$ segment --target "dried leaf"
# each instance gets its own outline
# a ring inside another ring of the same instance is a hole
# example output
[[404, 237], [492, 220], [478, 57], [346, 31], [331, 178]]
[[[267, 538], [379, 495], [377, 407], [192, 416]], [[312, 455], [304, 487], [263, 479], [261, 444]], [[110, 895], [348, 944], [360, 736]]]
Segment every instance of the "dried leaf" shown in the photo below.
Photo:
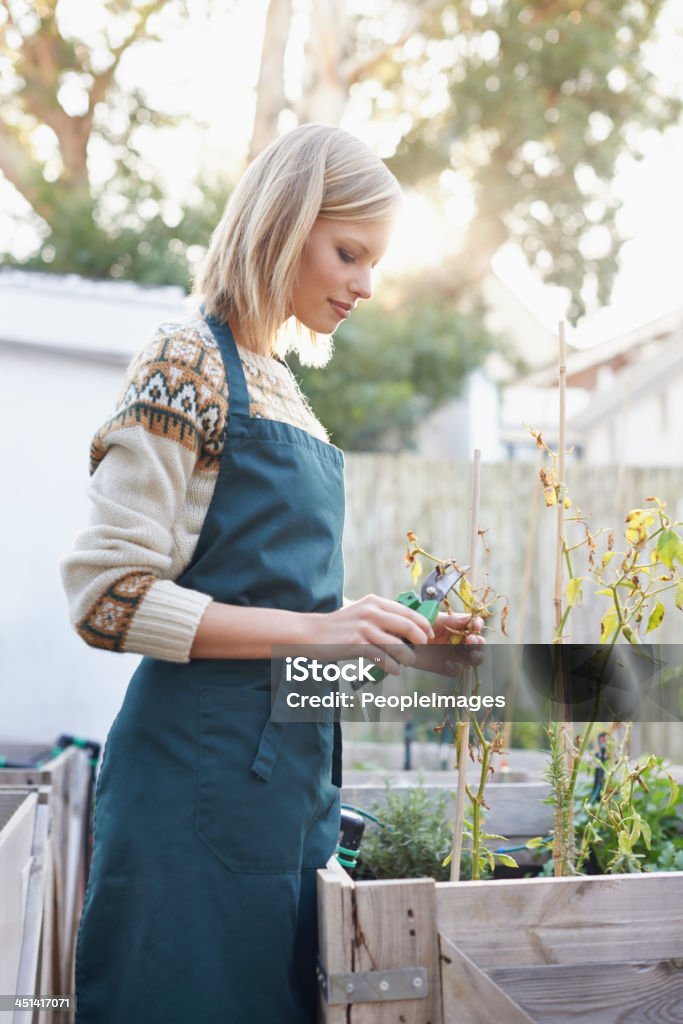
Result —
[[632, 546], [638, 549], [642, 548], [647, 538], [647, 528], [653, 524], [655, 520], [655, 515], [651, 510], [635, 509], [629, 512], [625, 518], [627, 526], [625, 534], [626, 538]]

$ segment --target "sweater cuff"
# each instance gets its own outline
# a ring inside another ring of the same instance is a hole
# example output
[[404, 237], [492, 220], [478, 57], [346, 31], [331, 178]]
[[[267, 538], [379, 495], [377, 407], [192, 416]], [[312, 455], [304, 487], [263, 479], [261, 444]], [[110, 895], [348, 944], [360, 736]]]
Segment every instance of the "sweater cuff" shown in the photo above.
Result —
[[190, 662], [190, 652], [199, 623], [212, 598], [208, 595], [180, 586], [169, 580], [160, 580], [151, 586], [137, 610], [129, 627], [123, 648], [127, 653], [136, 653], [167, 661], [185, 663]]

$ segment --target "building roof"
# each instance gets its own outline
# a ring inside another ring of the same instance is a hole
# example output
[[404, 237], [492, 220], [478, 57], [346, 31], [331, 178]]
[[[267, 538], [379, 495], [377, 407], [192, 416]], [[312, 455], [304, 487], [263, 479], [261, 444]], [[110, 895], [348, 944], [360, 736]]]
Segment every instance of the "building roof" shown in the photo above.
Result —
[[683, 374], [683, 327], [679, 326], [678, 331], [660, 350], [657, 355], [649, 358], [642, 358], [625, 368], [615, 377], [613, 385], [606, 389], [593, 393], [591, 400], [582, 410], [569, 420], [572, 431], [582, 434], [589, 430], [599, 421], [614, 414], [628, 403], [633, 403], [650, 394], [662, 391], [670, 385], [674, 379]]
[[127, 364], [161, 321], [185, 318], [190, 308], [182, 288], [169, 286], [145, 286], [126, 281], [93, 280], [70, 274], [64, 275], [5, 268], [0, 273], [0, 346], [27, 347], [83, 358]]
[[[569, 351], [567, 358], [567, 385], [594, 387], [597, 372], [603, 365], [618, 370], [637, 359], [657, 350], [679, 331], [683, 323], [683, 309], [675, 309], [632, 330], [612, 337], [589, 349]], [[540, 387], [551, 387], [557, 384], [558, 368], [556, 360], [552, 365], [545, 366], [526, 376], [519, 383]]]

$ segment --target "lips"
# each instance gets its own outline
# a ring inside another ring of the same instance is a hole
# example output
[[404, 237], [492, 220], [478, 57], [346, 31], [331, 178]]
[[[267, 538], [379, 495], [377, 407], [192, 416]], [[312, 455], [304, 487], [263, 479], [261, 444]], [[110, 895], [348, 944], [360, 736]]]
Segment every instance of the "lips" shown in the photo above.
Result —
[[331, 306], [337, 315], [343, 319], [346, 319], [353, 307], [351, 304], [345, 304], [337, 302], [333, 300], [328, 300]]

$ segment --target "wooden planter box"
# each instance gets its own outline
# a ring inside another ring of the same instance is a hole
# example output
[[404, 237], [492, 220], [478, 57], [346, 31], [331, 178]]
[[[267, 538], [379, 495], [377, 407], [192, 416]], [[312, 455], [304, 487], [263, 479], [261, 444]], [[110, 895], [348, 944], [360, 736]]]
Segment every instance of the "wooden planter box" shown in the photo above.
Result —
[[[23, 994], [58, 995], [73, 995], [75, 991], [74, 970], [76, 938], [84, 894], [84, 836], [87, 819], [90, 772], [89, 756], [86, 750], [70, 746], [35, 768], [0, 768], [0, 792], [11, 787], [38, 787], [45, 792], [46, 807], [49, 823], [49, 855], [46, 859], [41, 932], [36, 982]], [[33, 1017], [34, 1024], [71, 1024], [74, 1018], [74, 1009], [36, 1011]], [[14, 748], [4, 746], [2, 751], [27, 757], [43, 752], [43, 747], [25, 745]], [[1, 992], [14, 992], [12, 987]]]
[[[51, 854], [48, 836], [49, 826], [49, 789], [45, 787], [0, 787], [0, 930], [2, 949], [0, 960], [0, 992], [4, 995], [32, 995], [38, 991], [39, 965], [41, 951], [43, 912], [51, 874]], [[14, 1010], [11, 1017], [13, 1024], [31, 1024], [32, 1010]]]
[[319, 1018], [327, 1024], [579, 1024], [634, 1024], [683, 1022], [683, 872], [557, 879], [440, 883], [430, 879], [353, 882], [334, 859], [318, 875], [321, 1004]]

